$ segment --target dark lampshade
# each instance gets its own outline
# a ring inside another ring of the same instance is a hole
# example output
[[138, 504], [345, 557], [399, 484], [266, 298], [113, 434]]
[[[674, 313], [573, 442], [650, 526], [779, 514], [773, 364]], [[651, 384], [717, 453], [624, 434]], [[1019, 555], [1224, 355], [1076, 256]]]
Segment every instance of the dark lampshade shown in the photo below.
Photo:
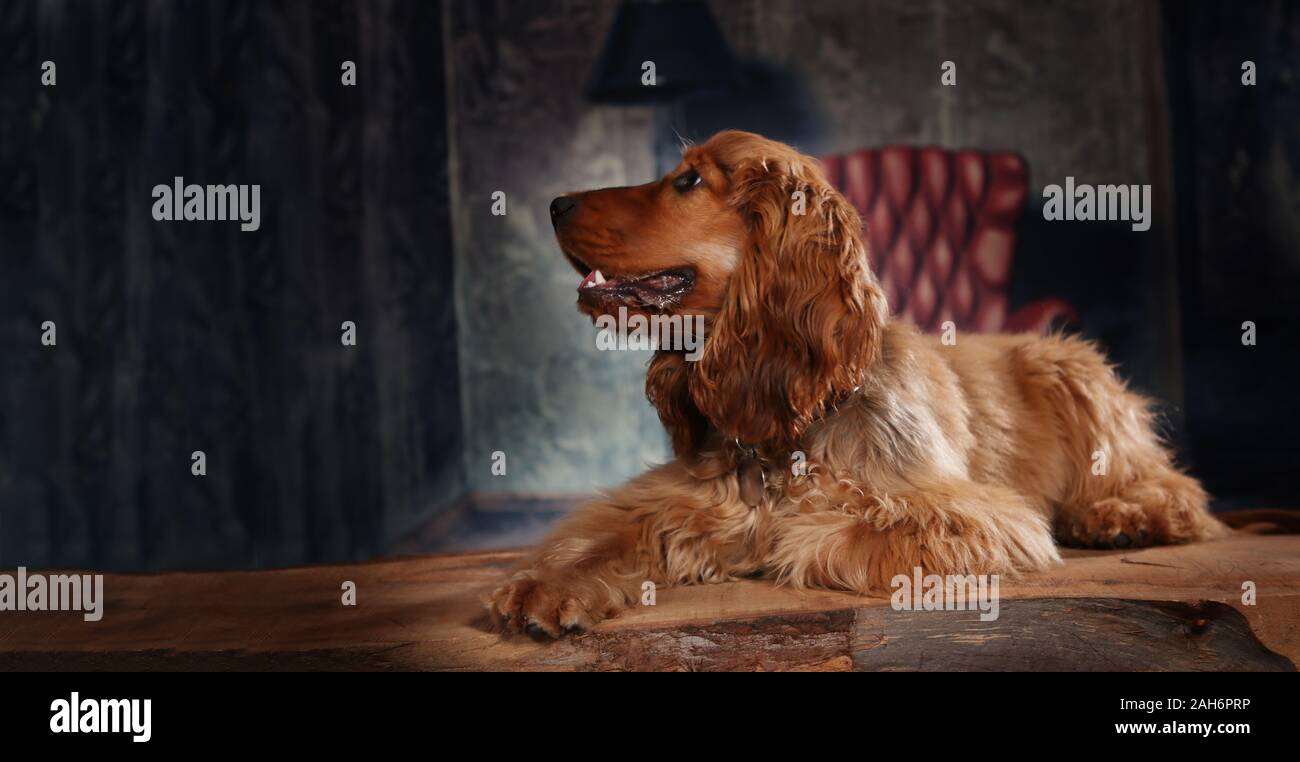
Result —
[[[707, 4], [698, 0], [665, 0], [661, 2], [624, 1], [618, 8], [599, 59], [587, 88], [587, 95], [592, 101], [627, 105], [653, 103], [673, 99], [695, 90], [731, 86], [737, 79], [737, 69], [729, 48]], [[654, 63], [655, 86], [643, 85], [643, 64], [646, 60]]]

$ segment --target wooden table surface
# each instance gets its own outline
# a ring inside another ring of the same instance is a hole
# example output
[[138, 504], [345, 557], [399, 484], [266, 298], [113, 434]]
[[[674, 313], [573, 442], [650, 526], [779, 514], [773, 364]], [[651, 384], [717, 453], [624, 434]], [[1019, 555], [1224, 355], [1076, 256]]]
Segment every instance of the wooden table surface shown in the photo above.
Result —
[[[246, 572], [105, 575], [105, 614], [100, 622], [84, 622], [79, 612], [0, 612], [0, 670], [256, 670], [353, 669], [526, 670], [921, 670], [936, 669], [1185, 670], [1293, 670], [1300, 661], [1300, 536], [1244, 536], [1188, 547], [1101, 552], [1070, 551], [1064, 566], [1015, 580], [1002, 580], [1000, 617], [983, 623], [975, 611], [894, 612], [887, 597], [869, 598], [822, 591], [797, 591], [758, 581], [659, 589], [655, 606], [639, 606], [583, 635], [552, 644], [494, 633], [479, 602], [520, 554], [516, 551], [418, 557], [371, 563]], [[357, 606], [341, 604], [343, 582], [357, 585]], [[1243, 605], [1243, 582], [1255, 583], [1256, 605]]]

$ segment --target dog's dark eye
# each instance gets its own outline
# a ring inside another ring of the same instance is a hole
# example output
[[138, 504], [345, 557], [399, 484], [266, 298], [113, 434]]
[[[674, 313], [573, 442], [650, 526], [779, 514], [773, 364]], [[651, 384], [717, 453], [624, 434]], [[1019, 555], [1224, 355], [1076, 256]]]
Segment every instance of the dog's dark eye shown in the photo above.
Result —
[[680, 192], [685, 192], [689, 191], [701, 183], [701, 179], [698, 173], [694, 169], [690, 169], [673, 180], [673, 187]]

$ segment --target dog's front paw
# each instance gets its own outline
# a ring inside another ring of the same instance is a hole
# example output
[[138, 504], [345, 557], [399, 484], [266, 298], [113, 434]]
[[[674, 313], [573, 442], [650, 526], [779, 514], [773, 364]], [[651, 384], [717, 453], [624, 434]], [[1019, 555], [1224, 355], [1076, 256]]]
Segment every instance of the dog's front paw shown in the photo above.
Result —
[[1074, 516], [1066, 528], [1067, 532], [1065, 539], [1077, 547], [1101, 549], [1121, 549], [1146, 546], [1162, 540], [1157, 535], [1157, 526], [1142, 506], [1116, 498], [1107, 498], [1094, 503]]
[[1079, 547], [1102, 549], [1122, 549], [1200, 541], [1225, 536], [1229, 531], [1208, 513], [1200, 502], [1154, 488], [1133, 490], [1124, 498], [1105, 498], [1068, 515], [1061, 526], [1062, 540]]
[[565, 634], [587, 630], [601, 620], [617, 615], [625, 605], [617, 589], [597, 579], [584, 577], [579, 573], [544, 569], [527, 569], [516, 574], [492, 594], [487, 606], [495, 621], [506, 631], [523, 632], [537, 638], [558, 638]]

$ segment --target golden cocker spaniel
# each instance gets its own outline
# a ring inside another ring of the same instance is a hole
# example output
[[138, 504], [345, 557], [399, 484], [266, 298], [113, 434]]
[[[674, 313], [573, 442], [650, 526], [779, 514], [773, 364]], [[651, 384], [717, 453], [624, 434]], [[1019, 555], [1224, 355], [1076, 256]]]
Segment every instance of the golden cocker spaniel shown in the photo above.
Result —
[[1207, 497], [1197, 481], [1180, 471], [1155, 432], [1148, 400], [1128, 390], [1094, 346], [1076, 338], [1023, 335], [960, 335], [952, 346], [893, 319], [870, 267], [858, 213], [827, 181], [817, 162], [785, 145], [748, 133], [727, 131], [685, 151], [681, 164], [661, 180], [638, 186], [569, 194], [553, 201], [550, 212], [561, 250], [582, 276], [578, 307], [594, 317], [624, 308], [641, 315], [703, 315], [706, 339], [696, 362], [669, 347], [657, 350], [648, 368], [647, 395], [671, 435], [675, 459], [576, 509], [491, 597], [488, 606], [503, 627], [553, 637], [589, 627], [637, 600], [643, 581], [667, 585], [710, 583], [760, 575], [793, 585], [880, 594], [896, 574], [1011, 574], [1060, 562], [1055, 539], [1085, 548], [1178, 543], [1217, 537], [1229, 531], [1206, 511]]

